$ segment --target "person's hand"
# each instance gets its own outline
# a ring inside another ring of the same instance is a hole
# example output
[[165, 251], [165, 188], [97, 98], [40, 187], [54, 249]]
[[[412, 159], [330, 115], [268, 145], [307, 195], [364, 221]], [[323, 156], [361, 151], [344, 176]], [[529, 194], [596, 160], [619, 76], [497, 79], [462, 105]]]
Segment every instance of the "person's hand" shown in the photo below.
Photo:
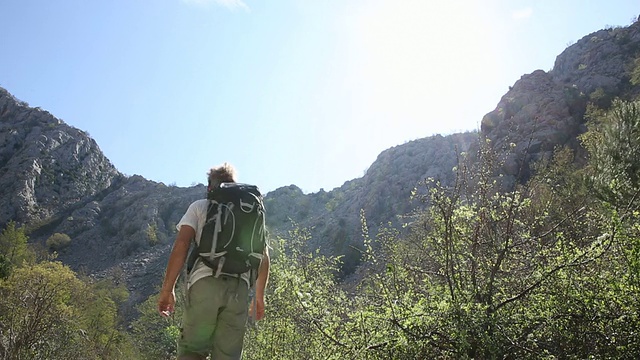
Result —
[[265, 305], [264, 296], [256, 296], [254, 300], [252, 302], [249, 309], [250, 313], [250, 315], [253, 319], [254, 321], [258, 321], [263, 319], [264, 318], [265, 310]]
[[173, 313], [175, 304], [175, 293], [173, 289], [170, 291], [161, 291], [158, 301], [158, 310], [161, 316], [165, 317], [169, 317]]

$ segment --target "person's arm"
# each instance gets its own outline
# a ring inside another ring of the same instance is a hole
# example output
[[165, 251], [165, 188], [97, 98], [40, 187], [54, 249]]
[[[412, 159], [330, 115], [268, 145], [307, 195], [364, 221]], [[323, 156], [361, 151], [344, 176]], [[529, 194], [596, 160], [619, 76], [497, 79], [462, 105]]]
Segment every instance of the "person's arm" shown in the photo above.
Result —
[[185, 262], [192, 239], [195, 237], [195, 231], [190, 225], [182, 225], [177, 236], [171, 253], [168, 262], [163, 283], [158, 302], [158, 310], [162, 316], [168, 316], [174, 311], [175, 301], [175, 284]]
[[268, 249], [268, 247], [265, 247], [263, 254], [262, 260], [259, 267], [257, 280], [256, 281], [256, 303], [257, 305], [256, 320], [260, 320], [264, 317], [265, 311], [265, 292], [268, 281], [269, 276], [270, 260]]

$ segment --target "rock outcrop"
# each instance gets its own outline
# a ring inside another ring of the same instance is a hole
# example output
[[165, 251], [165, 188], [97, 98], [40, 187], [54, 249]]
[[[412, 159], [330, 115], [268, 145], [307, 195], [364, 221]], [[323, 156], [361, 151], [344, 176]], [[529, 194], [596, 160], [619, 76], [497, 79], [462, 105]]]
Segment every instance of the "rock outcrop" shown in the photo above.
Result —
[[130, 281], [134, 301], [142, 299], [154, 291], [159, 283], [168, 253], [168, 247], [175, 235], [175, 226], [191, 201], [203, 197], [205, 193], [204, 185], [187, 188], [177, 188], [147, 180], [140, 176], [127, 177], [121, 174], [103, 154], [94, 140], [84, 132], [68, 125], [48, 112], [38, 108], [32, 108], [15, 98], [5, 90], [0, 88], [0, 196], [0, 225], [12, 220], [26, 227], [31, 241], [45, 246], [46, 240], [55, 233], [64, 233], [72, 239], [69, 245], [58, 250], [60, 259], [76, 270], [89, 274], [102, 274], [120, 268], [126, 269], [125, 274]]
[[491, 140], [497, 149], [508, 150], [512, 144], [516, 146], [505, 165], [505, 172], [513, 177], [522, 180], [528, 178], [530, 171], [529, 166], [531, 162], [551, 157], [555, 148], [559, 146], [568, 146], [579, 151], [578, 135], [586, 130], [584, 116], [588, 102], [606, 108], [614, 97], [631, 99], [637, 96], [639, 90], [628, 81], [640, 48], [640, 21], [628, 27], [601, 30], [588, 35], [569, 47], [557, 57], [554, 67], [550, 72], [539, 70], [521, 77], [500, 100], [496, 108], [482, 119], [481, 130], [484, 135]]
[[43, 222], [86, 201], [108, 188], [123, 177], [102, 153], [95, 141], [84, 132], [69, 126], [46, 111], [36, 108], [31, 108], [26, 104], [17, 100], [4, 89], [0, 89], [0, 184], [3, 194], [0, 198], [0, 223], [5, 223], [11, 219], [23, 223]]

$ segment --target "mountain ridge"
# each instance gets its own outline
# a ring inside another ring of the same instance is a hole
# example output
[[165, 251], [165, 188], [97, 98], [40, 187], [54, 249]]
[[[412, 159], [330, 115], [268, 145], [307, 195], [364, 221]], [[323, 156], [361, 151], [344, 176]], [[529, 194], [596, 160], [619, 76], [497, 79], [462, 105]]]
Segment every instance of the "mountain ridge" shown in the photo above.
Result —
[[[538, 70], [520, 77], [499, 101], [495, 109], [483, 117], [480, 131], [432, 136], [407, 142], [381, 152], [362, 177], [350, 180], [331, 190], [306, 194], [296, 185], [283, 186], [265, 194], [268, 226], [273, 236], [286, 236], [288, 230], [298, 226], [310, 229], [312, 237], [307, 246], [330, 255], [344, 255], [343, 276], [354, 272], [358, 265], [362, 242], [360, 216], [362, 209], [373, 234], [380, 225], [402, 225], [403, 217], [422, 204], [410, 201], [412, 192], [427, 178], [434, 178], [446, 184], [454, 180], [454, 168], [461, 152], [473, 153], [480, 137], [489, 140], [494, 148], [505, 153], [504, 171], [510, 183], [525, 180], [532, 171], [531, 163], [551, 157], [557, 147], [568, 146], [583, 156], [578, 137], [585, 129], [585, 114], [588, 103], [606, 107], [614, 97], [635, 98], [640, 92], [630, 81], [640, 50], [640, 24], [636, 22], [630, 26], [600, 30], [586, 36], [559, 54], [551, 71]], [[0, 87], [0, 205], [0, 222], [16, 221], [29, 229], [32, 242], [44, 245], [48, 237], [56, 233], [64, 233], [72, 239], [67, 247], [58, 249], [59, 259], [76, 270], [97, 276], [123, 269], [132, 295], [131, 304], [138, 303], [157, 290], [175, 234], [175, 226], [190, 203], [205, 196], [205, 185], [182, 188], [148, 180], [139, 175], [124, 176], [104, 155], [95, 141], [85, 132], [68, 125], [45, 110], [30, 107]]]

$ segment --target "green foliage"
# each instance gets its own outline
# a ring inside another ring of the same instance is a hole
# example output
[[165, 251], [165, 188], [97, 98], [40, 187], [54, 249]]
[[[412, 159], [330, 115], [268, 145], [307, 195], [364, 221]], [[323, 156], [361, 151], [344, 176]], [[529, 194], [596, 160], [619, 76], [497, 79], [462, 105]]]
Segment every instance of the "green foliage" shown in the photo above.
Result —
[[35, 259], [35, 254], [29, 248], [27, 244], [28, 238], [23, 227], [16, 227], [16, 223], [12, 221], [7, 224], [5, 228], [0, 234], [0, 279], [5, 278], [9, 275], [14, 267], [19, 267], [25, 262], [33, 262]]
[[[430, 180], [416, 194], [428, 207], [415, 213], [403, 229], [379, 225], [377, 235], [371, 236], [365, 213], [361, 211], [363, 245], [358, 251], [362, 264], [348, 279], [337, 280], [342, 258], [323, 256], [320, 250], [307, 251], [311, 233], [294, 225], [288, 236], [275, 240], [265, 319], [247, 329], [244, 359], [597, 359], [630, 359], [640, 357], [640, 207], [637, 200], [640, 184], [640, 104], [615, 101], [607, 112], [591, 107], [589, 130], [581, 139], [590, 156], [587, 166], [580, 169], [572, 151], [558, 148], [552, 159], [535, 164], [530, 181], [505, 187], [499, 173], [504, 164], [488, 142], [481, 141], [474, 154], [461, 156], [451, 187]], [[3, 358], [174, 359], [183, 301], [179, 291], [175, 315], [167, 320], [156, 313], [157, 295], [137, 307], [141, 315], [131, 325], [129, 335], [122, 330], [120, 310], [128, 298], [123, 273], [95, 282], [78, 280], [68, 268], [56, 263], [29, 264], [25, 235], [11, 225], [0, 235], [0, 270], [8, 263], [15, 271], [0, 282], [0, 350]]]
[[337, 340], [347, 335], [341, 325], [344, 318], [348, 313], [349, 301], [344, 292], [337, 286], [334, 276], [338, 269], [338, 259], [323, 256], [317, 251], [310, 253], [302, 253], [303, 245], [311, 238], [308, 231], [297, 228], [291, 231], [288, 239], [279, 239], [275, 245], [280, 251], [272, 261], [268, 300], [267, 318], [248, 330], [245, 340], [245, 359], [254, 359], [280, 358], [285, 359], [338, 359], [349, 358], [349, 346]]
[[612, 97], [608, 94], [605, 91], [602, 87], [598, 87], [597, 89], [592, 92], [589, 96], [590, 101], [596, 106], [600, 108], [607, 108], [611, 105], [612, 99]]
[[640, 187], [640, 101], [626, 102], [615, 100], [610, 110], [604, 111], [591, 108], [588, 114], [590, 131], [583, 135], [581, 139], [590, 156], [589, 168], [590, 172], [590, 178], [597, 196], [619, 208], [628, 207], [631, 201], [635, 201]]
[[134, 352], [128, 343], [126, 333], [117, 330], [116, 312], [111, 299], [98, 292], [94, 292], [89, 284], [80, 280], [68, 267], [56, 262], [45, 262], [16, 269], [10, 277], [0, 282], [0, 332], [1, 344], [0, 351], [6, 359], [68, 359], [72, 358], [93, 359], [130, 359]]
[[8, 277], [11, 273], [12, 265], [10, 261], [4, 254], [0, 254], [0, 279], [2, 279]]
[[126, 300], [128, 293], [122, 284], [118, 286], [104, 280], [94, 283], [88, 279], [81, 280], [67, 267], [57, 262], [45, 261], [36, 264], [34, 252], [26, 248], [26, 237], [22, 231], [10, 223], [0, 237], [2, 241], [4, 265], [10, 264], [12, 271], [4, 272], [6, 276], [0, 280], [0, 357], [4, 359], [129, 359], [137, 357], [136, 352], [129, 340], [129, 335], [120, 329], [122, 325], [116, 306]]
[[[83, 353], [83, 339], [77, 321], [78, 315], [72, 305], [75, 294], [84, 294], [84, 286], [69, 269], [58, 263], [45, 263], [16, 269], [10, 277], [0, 283], [0, 323], [4, 358], [12, 359], [31, 358], [54, 359], [71, 358]], [[59, 340], [64, 338], [64, 344]]]
[[147, 236], [149, 244], [152, 246], [158, 245], [159, 241], [157, 233], [157, 226], [155, 223], [149, 225], [146, 231]]
[[362, 213], [364, 244], [362, 266], [347, 283], [337, 284], [331, 276], [335, 259], [300, 252], [301, 245], [310, 240], [306, 231], [296, 230], [278, 246], [285, 249], [274, 262], [267, 320], [247, 335], [247, 358], [321, 359], [342, 358], [356, 359], [495, 358], [635, 358], [640, 352], [638, 337], [640, 322], [636, 300], [640, 294], [640, 227], [637, 215], [625, 216], [591, 195], [593, 182], [585, 182], [583, 169], [578, 169], [571, 151], [559, 148], [552, 161], [536, 164], [530, 181], [505, 192], [496, 173], [502, 164], [487, 143], [482, 143], [473, 161], [463, 160], [455, 170], [457, 175], [454, 186], [447, 188], [431, 181], [425, 200], [430, 204], [428, 210], [416, 214], [407, 234], [392, 228], [382, 228], [375, 239], [370, 239], [365, 217]]
[[122, 328], [122, 315], [119, 311], [128, 299], [129, 294], [124, 282], [113, 275], [95, 282], [89, 282], [88, 289], [84, 299], [77, 305], [80, 309], [84, 333], [92, 345], [95, 353], [102, 359], [122, 359], [130, 358], [131, 354], [135, 353], [130, 337]]
[[632, 69], [630, 77], [630, 83], [635, 86], [640, 84], [640, 57], [634, 60]]
[[129, 300], [129, 293], [126, 286], [125, 275], [121, 269], [117, 268], [112, 270], [109, 276], [98, 281], [93, 284], [94, 291], [112, 299], [115, 304], [119, 306], [123, 305]]
[[179, 336], [184, 304], [184, 291], [177, 291], [175, 311], [170, 318], [163, 318], [158, 313], [157, 307], [158, 295], [151, 296], [144, 302], [137, 307], [141, 315], [132, 323], [131, 330], [133, 340], [140, 353], [139, 359], [158, 360], [165, 359], [167, 360], [176, 358], [177, 342]]
[[71, 238], [67, 234], [61, 233], [55, 233], [49, 237], [46, 241], [46, 245], [49, 249], [54, 251], [58, 251], [65, 248], [71, 244]]

